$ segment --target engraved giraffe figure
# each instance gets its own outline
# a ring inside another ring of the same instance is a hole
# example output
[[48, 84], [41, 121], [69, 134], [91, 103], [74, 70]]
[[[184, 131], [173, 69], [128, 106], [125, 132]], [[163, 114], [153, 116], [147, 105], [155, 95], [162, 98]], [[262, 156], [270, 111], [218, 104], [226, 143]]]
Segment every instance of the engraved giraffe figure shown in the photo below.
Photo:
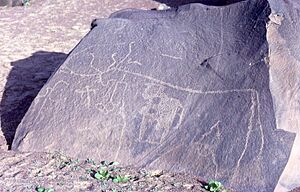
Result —
[[92, 93], [96, 94], [97, 89], [93, 89], [89, 87], [91, 86], [86, 86], [82, 89], [77, 89], [76, 88], [75, 93], [77, 93], [81, 94], [81, 98], [84, 99], [84, 103], [86, 103], [83, 105], [89, 108], [91, 107], [91, 95]]
[[142, 96], [147, 100], [145, 105], [141, 108], [140, 113], [143, 117], [140, 126], [140, 130], [138, 140], [141, 141], [145, 141], [152, 144], [160, 144], [166, 137], [170, 131], [170, 129], [177, 129], [179, 125], [180, 119], [182, 115], [182, 110], [183, 108], [179, 100], [172, 98], [168, 97], [163, 91], [163, 86], [150, 84], [146, 89]]

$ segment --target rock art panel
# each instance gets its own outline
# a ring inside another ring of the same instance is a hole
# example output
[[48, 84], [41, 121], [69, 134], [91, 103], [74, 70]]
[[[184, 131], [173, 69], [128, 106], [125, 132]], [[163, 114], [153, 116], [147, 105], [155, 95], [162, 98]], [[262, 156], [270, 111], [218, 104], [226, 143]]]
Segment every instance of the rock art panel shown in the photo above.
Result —
[[174, 171], [183, 171], [222, 181], [228, 186], [243, 191], [273, 191], [288, 159], [295, 135], [276, 128], [276, 124], [271, 93], [269, 89], [268, 58], [268, 44], [266, 40], [266, 24], [270, 9], [267, 1], [246, 1], [223, 7], [212, 7], [200, 4], [187, 5], [166, 11], [154, 11], [126, 10], [115, 13], [108, 19], [103, 19], [93, 22], [93, 29], [77, 46], [40, 92], [18, 128], [12, 148], [21, 151], [57, 151], [84, 158], [88, 157], [101, 160], [115, 160], [136, 166]]

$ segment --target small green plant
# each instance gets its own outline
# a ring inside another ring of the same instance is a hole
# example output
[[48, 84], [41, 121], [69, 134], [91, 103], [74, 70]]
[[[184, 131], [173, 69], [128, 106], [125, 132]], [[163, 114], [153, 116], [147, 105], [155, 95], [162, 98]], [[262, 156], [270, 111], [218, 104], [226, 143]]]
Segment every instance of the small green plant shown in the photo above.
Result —
[[109, 171], [101, 168], [101, 169], [94, 174], [94, 177], [98, 180], [108, 180], [110, 178], [110, 174]]
[[98, 180], [103, 181], [111, 180], [115, 183], [124, 183], [128, 182], [131, 178], [127, 175], [123, 176], [119, 174], [117, 173], [119, 173], [121, 169], [115, 166], [119, 164], [118, 162], [112, 162], [102, 161], [99, 167], [98, 166], [98, 170], [94, 170], [90, 169], [88, 172], [92, 177]]
[[129, 181], [130, 179], [130, 177], [129, 176], [125, 176], [117, 175], [117, 176], [113, 178], [113, 182], [116, 183], [125, 183]]
[[30, 4], [30, 0], [23, 0], [23, 5], [25, 6], [29, 6]]
[[50, 188], [46, 188], [42, 187], [38, 186], [40, 187], [36, 187], [36, 192], [54, 192], [54, 189]]
[[228, 191], [224, 189], [224, 187], [221, 182], [213, 180], [208, 183], [209, 184], [204, 185], [204, 188], [207, 190], [211, 192], [228, 192]]

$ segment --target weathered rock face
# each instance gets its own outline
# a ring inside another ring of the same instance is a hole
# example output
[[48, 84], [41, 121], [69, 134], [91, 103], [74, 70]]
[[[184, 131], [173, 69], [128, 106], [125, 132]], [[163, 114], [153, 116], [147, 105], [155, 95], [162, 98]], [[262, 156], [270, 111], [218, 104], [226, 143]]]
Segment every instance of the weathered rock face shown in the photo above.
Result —
[[272, 9], [272, 13], [270, 16], [270, 21], [268, 25], [267, 36], [270, 51], [269, 55], [270, 59], [270, 87], [273, 98], [275, 111], [276, 122], [277, 128], [297, 133], [297, 137], [296, 137], [289, 161], [280, 179], [279, 185], [277, 186], [276, 191], [288, 191], [300, 185], [300, 106], [300, 26], [300, 2], [291, 0], [270, 0], [270, 4]]
[[222, 181], [228, 186], [236, 188], [240, 191], [264, 191], [268, 192], [273, 190], [287, 162], [294, 139], [294, 134], [276, 129], [275, 118], [271, 94], [269, 88], [268, 57], [268, 45], [266, 41], [266, 24], [270, 9], [266, 1], [252, 0], [223, 7], [211, 7], [200, 4], [185, 5], [175, 10], [157, 12], [153, 11], [128, 10], [115, 13], [108, 19], [104, 19], [94, 22], [95, 27], [79, 44], [72, 52], [64, 63], [37, 96], [18, 129], [12, 146], [13, 150], [30, 151], [59, 151], [80, 157], [88, 157], [98, 159], [116, 160], [126, 164], [175, 171], [183, 171]]

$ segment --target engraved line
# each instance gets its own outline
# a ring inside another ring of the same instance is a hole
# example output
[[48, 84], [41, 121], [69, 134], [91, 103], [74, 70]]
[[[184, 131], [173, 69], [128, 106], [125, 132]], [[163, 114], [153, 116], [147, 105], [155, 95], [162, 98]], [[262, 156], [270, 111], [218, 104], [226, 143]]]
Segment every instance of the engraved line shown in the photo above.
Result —
[[[203, 141], [203, 139], [211, 134], [212, 134], [212, 133], [215, 128], [217, 129], [217, 133], [216, 135], [219, 141], [220, 139], [220, 132], [219, 127], [220, 121], [218, 120], [215, 124], [210, 127], [208, 132], [204, 133], [201, 137], [200, 141]], [[210, 151], [210, 155], [212, 156], [212, 161], [215, 167], [215, 171], [214, 176], [216, 180], [218, 173], [218, 165], [216, 161], [216, 157], [213, 151]], [[203, 155], [200, 153], [199, 152], [200, 156], [205, 157], [209, 156], [209, 154], [205, 155]], [[196, 136], [192, 139], [191, 143], [195, 141]], [[199, 143], [202, 145], [204, 144]], [[216, 150], [215, 148], [214, 150]]]
[[86, 74], [82, 74], [72, 71], [69, 67], [65, 66], [63, 67], [57, 72], [62, 73], [73, 75], [74, 75], [82, 77], [92, 77], [101, 75], [101, 73]]
[[130, 42], [129, 45], [129, 50], [127, 54], [119, 63], [120, 64], [124, 62], [130, 55], [132, 52], [132, 45], [136, 42]]
[[138, 61], [137, 60], [133, 61], [132, 60], [131, 58], [130, 58], [127, 63], [130, 64], [136, 64], [140, 66], [143, 64]]
[[[126, 125], [126, 117], [125, 113], [124, 108], [125, 103], [123, 101], [121, 108], [121, 115], [124, 122], [122, 128], [121, 127], [121, 132], [120, 136], [119, 145], [116, 153], [115, 156], [114, 160], [116, 161], [118, 159], [119, 153], [121, 149], [122, 145], [123, 147], [124, 132]], [[127, 86], [126, 84], [125, 89], [126, 91]], [[124, 96], [124, 93], [123, 94]]]
[[103, 72], [97, 68], [93, 65], [95, 58], [94, 54], [90, 53], [91, 57], [92, 55], [92, 60], [90, 62], [90, 67], [98, 72], [101, 72], [99, 73]]
[[117, 63], [115, 56], [117, 55], [117, 53], [113, 53], [111, 56], [111, 57], [113, 61], [113, 63], [107, 68], [110, 69]]
[[[53, 87], [49, 87], [50, 92], [48, 94], [50, 95], [56, 87], [57, 85], [61, 83], [66, 85], [68, 86], [70, 85], [66, 82], [62, 80], [58, 81], [57, 83], [55, 83]], [[34, 120], [33, 121], [33, 122], [37, 122], [36, 121], [40, 115], [41, 112], [44, 107], [45, 103], [46, 104], [47, 99], [46, 97], [42, 104]]]
[[251, 111], [251, 113], [249, 121], [248, 128], [247, 126], [248, 130], [246, 136], [246, 140], [244, 146], [244, 148], [241, 154], [241, 155], [238, 160], [237, 163], [234, 173], [233, 178], [237, 177], [236, 176], [237, 170], [240, 166], [240, 163], [245, 154], [248, 147], [248, 145], [251, 133], [253, 129], [253, 122], [255, 114], [255, 99], [254, 94], [256, 93], [252, 92], [251, 95], [251, 102], [252, 104], [250, 109]]
[[[68, 61], [74, 58], [74, 57], [83, 53], [87, 52], [87, 50], [97, 47], [106, 47], [107, 45], [111, 45], [111, 43], [104, 43], [100, 45], [93, 45], [83, 49], [84, 50], [78, 51], [80, 52], [73, 53], [71, 52], [69, 57], [67, 58], [65, 62], [70, 62]], [[121, 42], [119, 43], [115, 43], [115, 45], [124, 45], [127, 43], [125, 42]]]
[[182, 60], [182, 58], [180, 57], [170, 55], [166, 54], [161, 53], [163, 54], [160, 55], [166, 57], [171, 58], [177, 60]]
[[[97, 89], [90, 89], [90, 87], [89, 86], [85, 86], [83, 90], [77, 89], [76, 88], [75, 92], [81, 94], [81, 98], [84, 99], [86, 99], [86, 103], [85, 106], [89, 108], [91, 105], [91, 97], [90, 93], [93, 92], [95, 94]], [[86, 94], [86, 97], [83, 96]]]
[[[224, 40], [224, 29], [223, 25], [224, 19], [223, 10], [224, 9], [220, 8], [220, 23], [221, 21], [220, 30], [220, 34], [221, 32], [220, 37], [220, 43], [221, 41], [220, 46], [220, 48], [218, 52], [218, 54], [221, 54], [222, 50], [223, 52]], [[220, 57], [218, 57], [217, 62], [219, 65], [220, 63]]]
[[202, 140], [207, 136], [211, 134], [214, 128], [218, 127], [220, 123], [220, 121], [218, 121], [209, 129], [210, 131], [205, 133], [201, 136], [201, 140]]
[[258, 120], [259, 127], [261, 134], [261, 145], [260, 149], [259, 156], [261, 156], [261, 154], [263, 151], [265, 142], [264, 137], [264, 133], [261, 122], [260, 109], [260, 105], [261, 107], [260, 102], [259, 94], [255, 89], [257, 104]]
[[121, 58], [121, 61], [117, 63], [115, 67], [112, 65], [108, 68], [108, 71], [113, 70], [117, 68], [127, 59], [129, 59], [127, 58], [131, 55], [132, 51], [132, 45], [136, 42], [130, 42], [128, 46], [128, 50], [129, 48], [128, 52], [122, 60]]
[[224, 93], [241, 92], [250, 92], [255, 91], [252, 89], [235, 89], [227, 90], [211, 91], [207, 91], [205, 92], [189, 88], [186, 88], [162, 81], [149, 76], [144, 75], [139, 73], [132, 72], [124, 69], [121, 69], [117, 68], [116, 70], [129, 74], [144, 78], [155, 82], [162, 85], [173, 88], [179, 90], [191, 93], [198, 94], [209, 94]]
[[[126, 90], [127, 83], [123, 82], [122, 82], [125, 78], [126, 74], [124, 74], [121, 80], [122, 81], [119, 81], [115, 83], [111, 94], [109, 98], [108, 102], [112, 102], [112, 98], [115, 96], [117, 88], [119, 87], [117, 86], [121, 84], [121, 83], [125, 84], [125, 88]], [[122, 98], [124, 97], [124, 91], [123, 93], [123, 97]]]

